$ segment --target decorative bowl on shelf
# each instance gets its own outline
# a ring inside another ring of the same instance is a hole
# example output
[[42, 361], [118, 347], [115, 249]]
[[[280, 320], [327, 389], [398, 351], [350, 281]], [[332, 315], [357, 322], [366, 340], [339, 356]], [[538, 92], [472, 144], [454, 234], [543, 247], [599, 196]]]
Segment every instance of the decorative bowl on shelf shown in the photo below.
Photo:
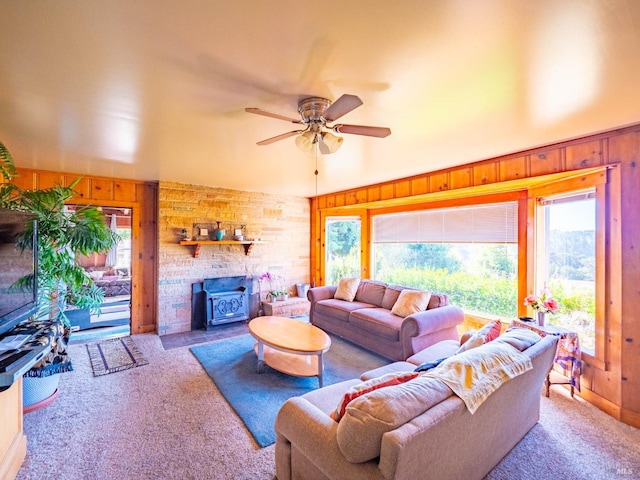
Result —
[[234, 238], [234, 240], [239, 241], [244, 241], [244, 235], [235, 235]]

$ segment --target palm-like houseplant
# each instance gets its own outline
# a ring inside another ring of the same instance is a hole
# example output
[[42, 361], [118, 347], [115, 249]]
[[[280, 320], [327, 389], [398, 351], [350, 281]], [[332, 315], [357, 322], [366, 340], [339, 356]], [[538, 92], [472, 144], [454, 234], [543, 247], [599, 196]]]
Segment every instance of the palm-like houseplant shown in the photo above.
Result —
[[[68, 186], [56, 185], [48, 189], [34, 190], [25, 190], [9, 182], [16, 174], [14, 162], [6, 147], [0, 141], [0, 174], [3, 181], [0, 185], [0, 207], [27, 212], [37, 219], [37, 232], [38, 264], [37, 269], [38, 311], [31, 321], [39, 322], [43, 320], [49, 322], [53, 347], [50, 353], [25, 374], [23, 385], [24, 405], [28, 407], [47, 404], [47, 398], [54, 399], [60, 373], [73, 370], [66, 353], [66, 346], [70, 333], [70, 326], [64, 308], [69, 304], [99, 312], [104, 295], [76, 260], [76, 255], [106, 252], [116, 244], [119, 238], [105, 222], [103, 214], [94, 207], [83, 207], [72, 212], [65, 210], [65, 203], [75, 196], [74, 188], [79, 178]], [[31, 248], [34, 233], [32, 224], [16, 242], [21, 249]], [[31, 285], [33, 280], [26, 277], [17, 281], [16, 287]]]
[[[3, 183], [0, 192], [0, 207], [32, 213], [38, 222], [37, 242], [38, 248], [38, 293], [39, 307], [38, 318], [46, 317], [59, 319], [68, 327], [68, 321], [64, 312], [65, 306], [69, 304], [97, 311], [103, 300], [103, 293], [76, 260], [78, 254], [87, 255], [106, 252], [117, 243], [118, 237], [104, 221], [104, 216], [97, 208], [88, 206], [72, 211], [65, 210], [65, 203], [71, 200], [76, 193], [73, 189], [80, 179], [78, 178], [68, 186], [56, 185], [48, 189], [34, 190], [26, 190], [9, 183]], [[5, 180], [10, 181], [16, 174], [13, 159], [4, 145], [0, 141], [0, 171]], [[18, 246], [24, 249], [32, 245], [33, 229], [27, 229], [22, 237], [18, 239]]]

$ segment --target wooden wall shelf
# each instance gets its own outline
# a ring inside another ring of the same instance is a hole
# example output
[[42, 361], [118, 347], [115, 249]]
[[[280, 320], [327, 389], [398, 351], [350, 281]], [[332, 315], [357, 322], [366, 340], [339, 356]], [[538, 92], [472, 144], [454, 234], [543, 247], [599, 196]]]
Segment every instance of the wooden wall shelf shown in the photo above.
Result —
[[267, 243], [263, 241], [257, 240], [246, 240], [242, 241], [228, 240], [196, 240], [186, 241], [182, 240], [184, 241], [180, 241], [180, 245], [191, 246], [195, 246], [193, 254], [193, 258], [198, 258], [200, 253], [201, 245], [242, 245], [245, 251], [245, 255], [249, 255], [250, 252], [254, 244]]

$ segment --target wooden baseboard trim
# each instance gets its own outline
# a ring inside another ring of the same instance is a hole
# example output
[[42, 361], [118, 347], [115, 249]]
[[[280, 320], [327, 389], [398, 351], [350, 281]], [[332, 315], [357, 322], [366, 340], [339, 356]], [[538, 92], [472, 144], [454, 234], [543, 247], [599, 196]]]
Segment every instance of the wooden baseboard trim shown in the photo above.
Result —
[[621, 421], [621, 411], [620, 407], [593, 392], [582, 385], [581, 391], [575, 393], [586, 401], [611, 416], [617, 420]]
[[620, 420], [625, 423], [630, 425], [636, 428], [640, 428], [640, 413], [632, 411], [622, 408], [621, 411]]

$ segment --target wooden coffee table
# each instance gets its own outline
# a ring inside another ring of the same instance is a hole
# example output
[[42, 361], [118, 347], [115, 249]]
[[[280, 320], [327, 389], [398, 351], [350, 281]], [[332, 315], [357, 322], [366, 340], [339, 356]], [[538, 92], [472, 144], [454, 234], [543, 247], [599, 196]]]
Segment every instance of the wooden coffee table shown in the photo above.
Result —
[[257, 341], [255, 348], [258, 357], [257, 372], [262, 373], [266, 364], [278, 371], [292, 376], [307, 377], [318, 376], [319, 386], [323, 387], [323, 354], [331, 347], [331, 339], [324, 331], [308, 323], [286, 317], [268, 316], [254, 318], [249, 323], [249, 330], [251, 334]]

